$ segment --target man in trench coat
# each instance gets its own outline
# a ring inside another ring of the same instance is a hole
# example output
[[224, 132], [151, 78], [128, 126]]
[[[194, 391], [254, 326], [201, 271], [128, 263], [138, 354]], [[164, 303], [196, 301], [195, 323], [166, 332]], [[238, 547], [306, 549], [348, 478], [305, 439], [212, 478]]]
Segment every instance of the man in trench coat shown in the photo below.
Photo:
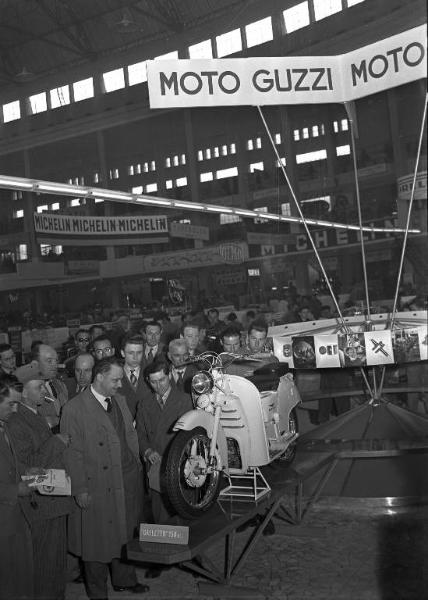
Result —
[[71, 438], [66, 453], [66, 460], [72, 483], [72, 489], [78, 508], [70, 518], [69, 527], [69, 550], [82, 557], [88, 594], [91, 599], [107, 599], [107, 577], [110, 566], [113, 588], [117, 591], [128, 591], [132, 593], [141, 593], [147, 591], [148, 587], [138, 583], [134, 566], [123, 561], [127, 541], [131, 539], [139, 523], [142, 499], [142, 479], [137, 435], [133, 427], [132, 418], [124, 398], [118, 393], [123, 375], [123, 369], [118, 359], [113, 357], [100, 360], [94, 367], [92, 385], [64, 405], [61, 422], [61, 432], [69, 434]]

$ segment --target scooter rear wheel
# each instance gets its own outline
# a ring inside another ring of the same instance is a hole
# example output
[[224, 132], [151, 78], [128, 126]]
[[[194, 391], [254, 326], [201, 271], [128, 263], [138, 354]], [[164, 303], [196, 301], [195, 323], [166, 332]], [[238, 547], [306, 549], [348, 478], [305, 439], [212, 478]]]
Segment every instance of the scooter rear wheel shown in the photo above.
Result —
[[221, 472], [217, 469], [207, 472], [210, 444], [210, 440], [203, 428], [198, 427], [189, 431], [183, 430], [178, 432], [172, 443], [168, 454], [165, 473], [168, 498], [179, 515], [188, 519], [193, 519], [199, 517], [213, 505], [220, 493]]

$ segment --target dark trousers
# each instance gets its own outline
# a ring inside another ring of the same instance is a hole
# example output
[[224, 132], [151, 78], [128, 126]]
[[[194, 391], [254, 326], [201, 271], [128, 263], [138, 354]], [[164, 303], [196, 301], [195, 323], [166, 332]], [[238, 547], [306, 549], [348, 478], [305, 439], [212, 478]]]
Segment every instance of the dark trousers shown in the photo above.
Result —
[[125, 587], [133, 586], [137, 584], [137, 579], [134, 565], [129, 564], [115, 557], [110, 563], [105, 563], [93, 561], [84, 561], [84, 568], [87, 593], [91, 600], [105, 599], [108, 597], [107, 584], [108, 573], [110, 569], [112, 585], [116, 586]]
[[34, 562], [35, 584], [34, 597], [43, 600], [60, 600], [65, 597], [66, 577], [66, 515], [54, 518], [38, 521], [32, 524], [31, 530], [33, 543]]

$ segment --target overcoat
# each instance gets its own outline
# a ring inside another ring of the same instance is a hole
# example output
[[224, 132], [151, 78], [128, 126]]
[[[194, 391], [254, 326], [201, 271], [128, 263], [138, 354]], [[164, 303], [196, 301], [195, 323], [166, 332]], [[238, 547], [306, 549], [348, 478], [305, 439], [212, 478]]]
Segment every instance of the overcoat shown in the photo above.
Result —
[[[11, 416], [8, 423], [8, 429], [13, 442], [16, 456], [22, 468], [37, 467], [59, 469], [65, 469], [64, 456], [66, 447], [62, 441], [52, 433], [48, 425], [43, 417], [34, 413], [27, 407], [20, 404], [16, 413]], [[58, 517], [70, 513], [74, 506], [73, 501], [69, 497], [37, 495], [37, 508], [32, 508], [27, 501], [22, 503], [27, 517], [30, 522]]]
[[[71, 437], [71, 442], [65, 453], [66, 464], [72, 480], [72, 494], [76, 495], [82, 492], [88, 492], [92, 498], [88, 508], [75, 510], [69, 519], [69, 550], [86, 561], [111, 562], [112, 558], [120, 558], [122, 546], [128, 541], [127, 536], [125, 499], [121, 461], [121, 450], [119, 438], [110, 418], [88, 387], [68, 402], [63, 409], [61, 421], [61, 432], [68, 433]], [[125, 427], [126, 441], [140, 468], [138, 441], [132, 418], [124, 398], [118, 394], [114, 396], [121, 412]]]
[[33, 559], [30, 530], [22, 509], [21, 500], [18, 496], [18, 483], [20, 479], [20, 472], [15, 454], [7, 444], [2, 433], [0, 431], [0, 597], [4, 600], [11, 600], [16, 597], [33, 599]]

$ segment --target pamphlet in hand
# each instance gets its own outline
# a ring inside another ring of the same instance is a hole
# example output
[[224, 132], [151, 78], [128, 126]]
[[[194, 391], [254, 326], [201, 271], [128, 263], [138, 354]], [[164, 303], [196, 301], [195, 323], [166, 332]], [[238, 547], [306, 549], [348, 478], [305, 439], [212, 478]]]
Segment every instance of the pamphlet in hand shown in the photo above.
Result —
[[40, 472], [35, 474], [27, 473], [21, 477], [23, 481], [28, 481], [30, 487], [34, 487], [40, 494], [47, 495], [71, 496], [71, 482], [70, 478], [63, 469], [40, 469]]

